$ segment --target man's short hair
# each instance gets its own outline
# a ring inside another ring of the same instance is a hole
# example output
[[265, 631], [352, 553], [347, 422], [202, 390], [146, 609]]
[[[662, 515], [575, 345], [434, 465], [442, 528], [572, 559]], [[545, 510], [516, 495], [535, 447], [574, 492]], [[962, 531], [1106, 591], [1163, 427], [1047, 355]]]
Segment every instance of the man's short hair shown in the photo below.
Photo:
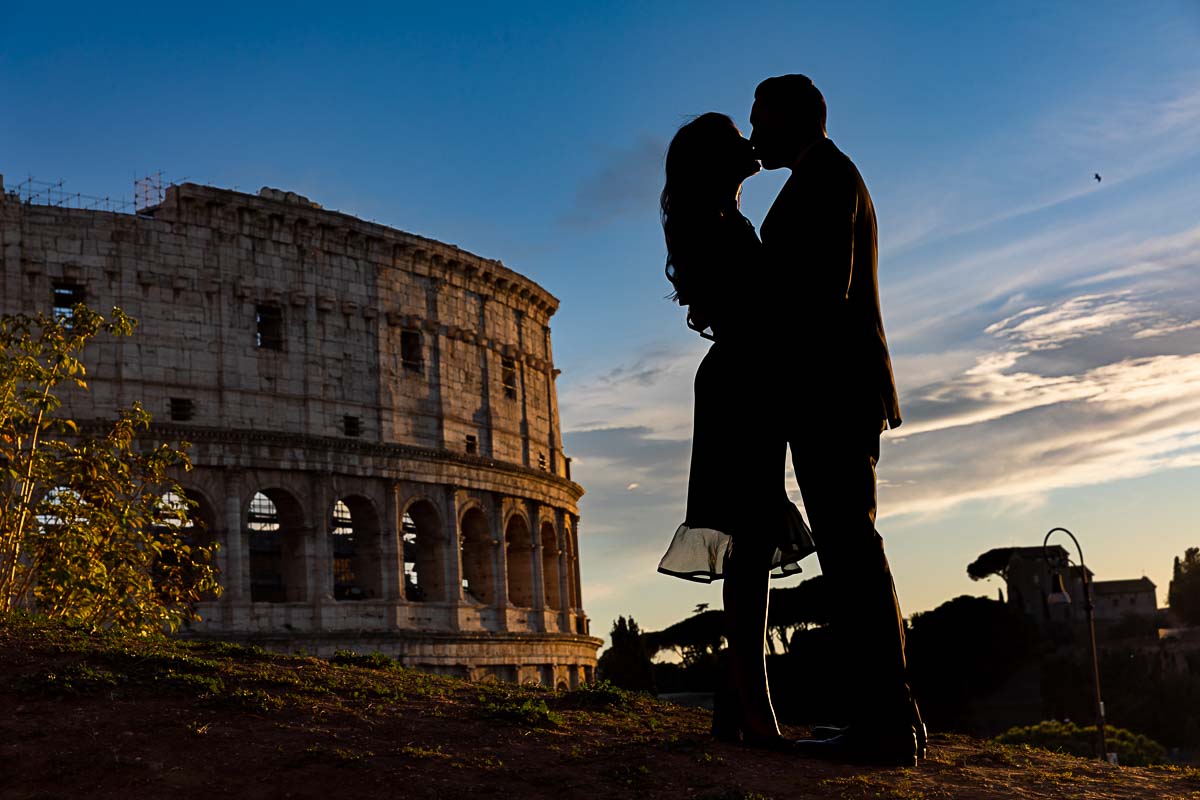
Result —
[[755, 90], [755, 99], [760, 100], [783, 113], [798, 127], [806, 128], [819, 126], [820, 130], [825, 131], [827, 110], [824, 97], [809, 77], [801, 74], [790, 74], [764, 79]]

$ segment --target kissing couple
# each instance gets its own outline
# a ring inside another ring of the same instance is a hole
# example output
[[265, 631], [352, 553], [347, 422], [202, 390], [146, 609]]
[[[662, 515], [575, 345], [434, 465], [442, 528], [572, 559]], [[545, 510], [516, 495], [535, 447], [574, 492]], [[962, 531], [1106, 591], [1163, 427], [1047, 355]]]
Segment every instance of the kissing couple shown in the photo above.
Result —
[[[793, 74], [766, 79], [755, 90], [749, 139], [722, 113], [706, 113], [681, 126], [668, 148], [660, 212], [667, 247], [666, 272], [677, 302], [687, 308], [687, 326], [713, 341], [695, 376], [694, 430], [685, 521], [677, 530], [657, 569], [664, 574], [702, 582], [722, 579], [728, 652], [714, 698], [713, 735], [722, 740], [853, 763], [912, 766], [925, 753], [926, 732], [906, 677], [904, 624], [882, 540], [876, 529], [876, 475], [881, 433], [902, 423], [878, 292], [876, 216], [868, 190], [854, 163], [826, 136], [826, 100], [808, 77]], [[814, 739], [790, 739], [780, 734], [770, 697], [764, 651], [770, 578], [799, 573], [799, 561], [815, 551], [829, 589], [827, 614], [837, 643], [834, 651], [801, 655], [829, 661], [845, 682], [839, 687], [808, 686], [807, 691], [842, 691], [842, 718], [813, 729]], [[788, 169], [791, 173], [760, 227], [761, 237], [739, 210], [741, 183], [761, 170]], [[810, 527], [786, 495], [783, 470], [788, 445]]]

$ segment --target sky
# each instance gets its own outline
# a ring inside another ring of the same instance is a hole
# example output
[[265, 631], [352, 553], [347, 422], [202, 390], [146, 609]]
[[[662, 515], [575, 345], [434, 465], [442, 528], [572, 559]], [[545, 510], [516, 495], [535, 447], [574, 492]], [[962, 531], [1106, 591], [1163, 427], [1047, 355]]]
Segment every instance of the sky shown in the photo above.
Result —
[[[655, 568], [684, 513], [694, 372], [708, 345], [684, 326], [684, 312], [668, 301], [657, 207], [665, 148], [678, 125], [707, 110], [727, 112], [746, 133], [754, 86], [767, 75], [807, 73], [827, 97], [830, 137], [856, 162], [872, 194], [879, 222], [881, 297], [906, 422], [884, 436], [879, 471], [880, 523], [905, 614], [924, 611], [960, 594], [996, 595], [998, 581], [971, 582], [965, 566], [992, 546], [1037, 545], [1050, 527], [1065, 526], [1078, 536], [1097, 579], [1151, 577], [1164, 605], [1173, 558], [1200, 541], [1194, 505], [1200, 478], [1200, 1], [957, 3], [779, 3], [311, 4], [48, 4], [6, 0], [0, 6], [0, 172], [9, 188], [29, 175], [87, 194], [132, 196], [134, 177], [153, 173], [253, 192], [264, 185], [294, 190], [324, 205], [502, 260], [561, 299], [552, 327], [565, 449], [585, 490], [579, 527], [583, 599], [595, 635], [604, 637], [619, 614], [652, 631], [688, 616], [697, 603], [720, 604], [720, 588], [659, 575]], [[743, 212], [759, 224], [787, 174], [776, 170], [750, 178], [743, 189]], [[801, 577], [773, 582], [786, 587], [820, 571], [810, 558]], [[798, 369], [810, 344], [795, 342]]]

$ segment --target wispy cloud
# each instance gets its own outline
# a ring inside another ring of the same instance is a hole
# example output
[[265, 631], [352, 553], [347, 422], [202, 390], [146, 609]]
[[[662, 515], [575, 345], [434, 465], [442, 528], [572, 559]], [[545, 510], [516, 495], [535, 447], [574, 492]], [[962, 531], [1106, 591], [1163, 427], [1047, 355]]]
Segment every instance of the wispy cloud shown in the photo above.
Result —
[[602, 155], [600, 167], [581, 182], [577, 188], [574, 207], [565, 212], [564, 220], [567, 224], [580, 227], [601, 226], [627, 214], [645, 215], [653, 212], [663, 179], [663, 164], [667, 143], [660, 138], [644, 134], [625, 146], [611, 149]]
[[1197, 266], [1197, 254], [1200, 250], [1200, 224], [1178, 233], [1154, 239], [1128, 248], [1123, 254], [1124, 265], [1082, 277], [1072, 282], [1071, 286], [1088, 286], [1142, 277], [1177, 269]]
[[[1091, 293], [1030, 306], [984, 327], [995, 347], [979, 354], [970, 367], [923, 387], [906, 409], [910, 420], [891, 438], [883, 464], [888, 483], [881, 487], [883, 512], [893, 515], [939, 513], [969, 501], [1034, 502], [1056, 489], [1141, 476], [1159, 470], [1200, 464], [1200, 335], [1195, 324], [1172, 324], [1175, 314], [1165, 300], [1155, 302], [1128, 288], [1106, 293]], [[1137, 356], [1121, 356], [1131, 340], [1165, 337], [1167, 333], [1186, 334], [1173, 342], [1159, 341], [1160, 351]]]
[[591, 429], [637, 428], [660, 438], [689, 438], [691, 432], [693, 383], [695, 371], [705, 351], [703, 342], [696, 336], [696, 342], [679, 350], [652, 345], [624, 362], [596, 374], [582, 376], [560, 388], [560, 407], [566, 431], [583, 431]]

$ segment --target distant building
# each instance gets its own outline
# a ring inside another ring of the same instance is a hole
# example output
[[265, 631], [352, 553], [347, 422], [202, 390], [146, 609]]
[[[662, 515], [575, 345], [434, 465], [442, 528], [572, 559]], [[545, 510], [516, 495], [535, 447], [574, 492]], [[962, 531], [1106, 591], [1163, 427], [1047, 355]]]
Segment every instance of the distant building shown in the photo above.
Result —
[[[1005, 580], [1008, 602], [1041, 624], [1086, 620], [1086, 609], [1083, 568], [1069, 564], [1068, 553], [1061, 545], [1040, 546], [997, 548], [985, 553], [967, 569], [975, 577], [992, 574], [998, 575]], [[1156, 586], [1147, 578], [1103, 581], [1095, 581], [1092, 571], [1087, 569], [1087, 578], [1091, 583], [1097, 623], [1116, 623], [1128, 617], [1153, 618], [1157, 615]], [[1060, 573], [1071, 603], [1051, 604], [1048, 598], [1059, 589], [1055, 579]]]
[[1115, 622], [1129, 616], [1146, 617], [1154, 617], [1157, 613], [1156, 586], [1150, 579], [1144, 577], [1137, 579], [1099, 581], [1092, 584], [1095, 602], [1095, 615], [1098, 622]]
[[562, 446], [549, 323], [559, 304], [544, 288], [500, 263], [440, 242], [322, 208], [297, 194], [265, 188], [256, 195], [187, 183], [168, 187], [158, 203], [130, 214], [43, 204], [4, 189], [0, 175], [0, 313], [38, 312], [68, 317], [78, 302], [104, 311], [118, 305], [139, 321], [138, 334], [125, 341], [102, 336], [87, 353], [89, 394], [64, 395], [64, 411], [84, 427], [100, 425], [136, 399], [155, 415], [150, 436], [165, 441], [191, 441], [193, 470], [179, 477], [183, 490], [196, 503], [194, 536], [221, 544], [216, 559], [224, 594], [198, 603], [202, 619], [185, 631], [190, 636], [246, 640], [277, 651], [329, 656], [339, 649], [378, 651], [426, 672], [573, 688], [592, 679], [601, 639], [591, 636], [581, 590], [578, 501], [584, 489], [573, 481]]
[[[1004, 548], [1007, 553], [1007, 565], [1000, 573], [1006, 580], [1008, 602], [1040, 623], [1069, 621], [1082, 617], [1084, 598], [1082, 573], [1078, 567], [1068, 566], [1068, 553], [1062, 546], [1054, 545], [1044, 548], [1040, 546]], [[1056, 591], [1055, 574], [1063, 573], [1063, 583], [1071, 599], [1071, 604], [1053, 605], [1048, 602], [1049, 596]], [[1001, 558], [1002, 552], [992, 550]], [[1088, 569], [1088, 578], [1093, 576]]]

